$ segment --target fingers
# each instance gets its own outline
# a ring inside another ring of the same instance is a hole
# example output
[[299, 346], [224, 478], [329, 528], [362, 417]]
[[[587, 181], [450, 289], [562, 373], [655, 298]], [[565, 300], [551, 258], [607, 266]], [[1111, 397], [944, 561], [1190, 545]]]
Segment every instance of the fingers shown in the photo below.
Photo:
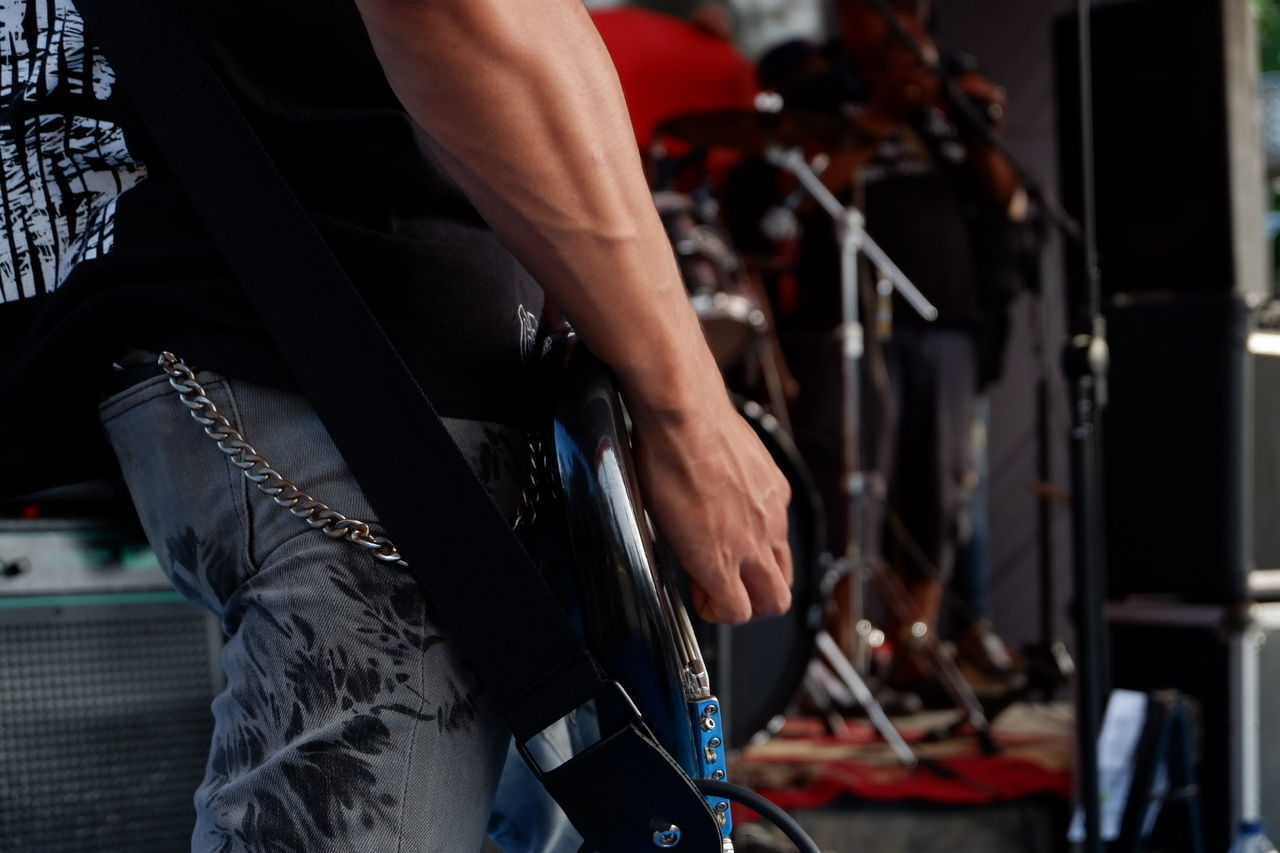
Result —
[[794, 573], [792, 557], [789, 543], [785, 543], [779, 546], [775, 545], [772, 550], [774, 558], [781, 571], [783, 580], [789, 591], [794, 585]]
[[701, 617], [711, 622], [735, 625], [745, 623], [753, 617], [754, 603], [738, 571], [726, 571], [710, 579], [704, 578], [701, 585], [695, 583], [692, 588], [695, 592], [694, 597], [695, 608]]
[[776, 558], [776, 550], [742, 566], [741, 575], [751, 601], [753, 618], [762, 618], [782, 615], [789, 610], [791, 602], [791, 589]]
[[737, 564], [731, 572], [717, 574], [714, 580], [702, 588], [706, 598], [698, 613], [713, 621], [730, 624], [740, 624], [751, 619], [783, 615], [790, 607], [794, 568], [788, 540], [788, 507], [791, 496], [791, 485], [759, 446], [760, 456], [772, 470], [769, 485], [761, 489], [752, 513], [754, 520], [744, 529], [735, 530], [733, 537], [744, 549], [730, 559]]
[[709, 588], [691, 580], [691, 594], [696, 612], [703, 618], [711, 622], [735, 625], [742, 624], [753, 619], [784, 615], [791, 607], [792, 564], [789, 547], [784, 544], [774, 548], [767, 554], [743, 563], [733, 578], [722, 578]]
[[[719, 624], [740, 625], [753, 619], [778, 616], [787, 612], [791, 604], [789, 549], [784, 546], [781, 555], [775, 550], [768, 557], [744, 563], [733, 580], [720, 583], [709, 589], [692, 580], [690, 589], [695, 611], [705, 620]], [[782, 568], [783, 559], [788, 567], [785, 573]]]
[[793, 562], [790, 548], [789, 535], [789, 525], [790, 521], [788, 511], [792, 495], [790, 483], [783, 478], [783, 486], [781, 508], [773, 514], [774, 525], [771, 531], [771, 547], [775, 561], [788, 588], [792, 586], [794, 582]]
[[755, 617], [776, 616], [789, 608], [793, 568], [787, 540], [787, 506], [792, 488], [748, 422], [729, 406], [713, 410], [720, 423], [708, 427], [702, 420], [690, 436], [658, 421], [637, 444], [637, 473], [659, 534], [667, 541], [692, 581], [692, 601], [698, 614], [709, 621], [739, 625]]

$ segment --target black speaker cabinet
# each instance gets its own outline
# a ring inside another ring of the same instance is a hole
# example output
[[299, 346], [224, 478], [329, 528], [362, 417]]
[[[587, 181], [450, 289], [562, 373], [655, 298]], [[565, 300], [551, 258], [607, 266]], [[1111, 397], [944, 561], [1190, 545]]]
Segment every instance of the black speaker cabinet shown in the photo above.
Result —
[[1103, 429], [1109, 597], [1160, 596], [1190, 602], [1231, 604], [1247, 599], [1280, 600], [1280, 331], [1257, 327], [1254, 314], [1237, 298], [1207, 294], [1169, 299], [1118, 299], [1107, 312], [1112, 357], [1109, 403]]
[[[1254, 447], [1250, 440], [1275, 441], [1254, 415], [1254, 365], [1247, 346], [1253, 313], [1271, 291], [1262, 216], [1266, 189], [1257, 119], [1257, 41], [1247, 0], [1130, 0], [1097, 4], [1091, 20], [1096, 205], [1103, 303], [1112, 355], [1108, 407], [1102, 420], [1109, 596], [1158, 595], [1191, 602], [1232, 603], [1246, 599], [1248, 570], [1260, 558], [1250, 535], [1254, 515], [1271, 486], [1255, 481], [1253, 465], [1272, 446]], [[1077, 214], [1082, 206], [1081, 126], [1077, 18], [1071, 14], [1058, 19], [1055, 32], [1060, 159], [1064, 204]], [[1084, 316], [1078, 249], [1067, 247], [1073, 329]], [[1274, 525], [1265, 525], [1257, 544], [1274, 554]]]
[[[1257, 115], [1257, 44], [1248, 0], [1134, 0], [1096, 4], [1091, 17], [1096, 210], [1102, 286], [1106, 295], [1158, 292], [1235, 294], [1257, 298], [1270, 292], [1263, 222], [1266, 188]], [[1079, 215], [1082, 200], [1081, 125], [1076, 17], [1068, 14], [1056, 22], [1055, 45], [1061, 186], [1064, 206]], [[1072, 276], [1077, 297], [1071, 303], [1079, 305], [1079, 275]], [[1069, 261], [1079, 254], [1068, 248]]]
[[[1226, 296], [1209, 295], [1115, 303], [1107, 312], [1111, 359], [1108, 406], [1103, 423], [1105, 506], [1109, 596], [1160, 595], [1196, 602], [1234, 603], [1246, 597], [1246, 575], [1252, 559], [1248, 533], [1251, 413], [1253, 370], [1247, 346], [1252, 314], [1239, 300]], [[1277, 434], [1257, 431], [1258, 439], [1273, 444]]]
[[146, 549], [114, 530], [62, 522], [25, 523], [0, 521], [0, 769], [0, 851], [56, 851], [66, 853], [168, 853], [189, 848], [194, 818], [192, 796], [202, 776], [212, 727], [209, 704], [221, 685], [217, 658], [220, 642], [213, 618], [173, 594]]

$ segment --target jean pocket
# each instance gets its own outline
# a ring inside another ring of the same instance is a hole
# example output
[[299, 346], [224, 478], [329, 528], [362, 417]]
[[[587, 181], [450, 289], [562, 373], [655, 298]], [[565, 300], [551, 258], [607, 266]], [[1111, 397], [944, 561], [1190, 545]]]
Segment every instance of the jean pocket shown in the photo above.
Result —
[[105, 424], [125, 414], [138, 406], [171, 392], [168, 383], [168, 378], [157, 368], [155, 374], [150, 377], [109, 394], [100, 401], [99, 406], [100, 419]]
[[[149, 541], [173, 583], [186, 596], [216, 611], [229, 595], [249, 575], [246, 483], [242, 475], [191, 415], [163, 373], [115, 394], [100, 404], [100, 413], [108, 441], [114, 450]], [[233, 414], [236, 406], [227, 381], [217, 374], [205, 372], [197, 375], [206, 395], [222, 410]]]

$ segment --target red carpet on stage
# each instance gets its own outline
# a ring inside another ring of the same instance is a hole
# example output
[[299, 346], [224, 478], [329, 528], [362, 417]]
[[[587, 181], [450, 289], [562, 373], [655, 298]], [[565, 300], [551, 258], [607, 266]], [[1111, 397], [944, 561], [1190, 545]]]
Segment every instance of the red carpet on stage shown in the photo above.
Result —
[[[850, 721], [850, 732], [840, 737], [827, 735], [818, 719], [791, 719], [778, 736], [759, 746], [745, 750], [734, 769], [734, 779], [753, 788], [788, 811], [823, 808], [842, 798], [885, 802], [908, 800], [947, 804], [983, 804], [1043, 794], [1071, 797], [1072, 725], [1070, 710], [1060, 704], [1011, 707], [997, 722], [994, 735], [1002, 750], [998, 755], [983, 755], [976, 738], [969, 736], [927, 743], [920, 741], [931, 728], [949, 722], [955, 715], [930, 714], [899, 720], [899, 728], [923, 764], [914, 768], [903, 767], [866, 721]], [[735, 810], [735, 819], [751, 820], [752, 812]]]

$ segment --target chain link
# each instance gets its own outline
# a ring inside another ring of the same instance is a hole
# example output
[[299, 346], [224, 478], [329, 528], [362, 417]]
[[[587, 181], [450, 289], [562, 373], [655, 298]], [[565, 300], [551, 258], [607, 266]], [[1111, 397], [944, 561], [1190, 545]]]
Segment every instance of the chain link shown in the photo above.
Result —
[[529, 433], [527, 468], [522, 484], [520, 501], [513, 526], [514, 531], [536, 524], [543, 501], [547, 497], [544, 493], [549, 461], [545, 452], [542, 440], [534, 430]]
[[276, 471], [244, 438], [210, 400], [191, 369], [173, 353], [165, 352], [159, 356], [158, 365], [169, 377], [169, 384], [175, 390], [195, 421], [203, 426], [205, 433], [256, 488], [306, 524], [331, 538], [344, 540], [368, 550], [378, 560], [403, 566], [409, 566], [389, 539], [372, 533], [369, 523], [345, 516], [303, 491]]

